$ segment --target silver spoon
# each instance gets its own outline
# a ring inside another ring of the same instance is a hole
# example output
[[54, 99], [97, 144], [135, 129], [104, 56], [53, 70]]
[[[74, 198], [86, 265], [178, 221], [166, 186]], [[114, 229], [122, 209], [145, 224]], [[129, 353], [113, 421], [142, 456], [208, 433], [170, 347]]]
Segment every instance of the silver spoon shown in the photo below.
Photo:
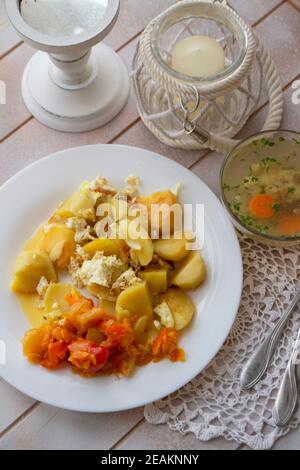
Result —
[[285, 313], [278, 322], [273, 330], [249, 360], [241, 373], [240, 383], [243, 390], [249, 390], [262, 378], [266, 371], [272, 358], [283, 331], [300, 298], [300, 289], [298, 286], [298, 291], [296, 295]]

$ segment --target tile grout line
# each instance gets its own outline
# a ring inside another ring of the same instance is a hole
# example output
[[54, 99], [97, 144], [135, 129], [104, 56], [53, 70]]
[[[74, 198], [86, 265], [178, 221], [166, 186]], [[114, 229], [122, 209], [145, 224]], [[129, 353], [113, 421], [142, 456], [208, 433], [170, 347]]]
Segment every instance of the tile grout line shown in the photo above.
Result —
[[20, 41], [0, 56], [0, 60], [4, 59], [6, 57], [15, 50], [19, 47], [25, 42], [21, 41]]
[[278, 9], [284, 4], [286, 3], [286, 0], [283, 0], [275, 6], [264, 15], [251, 25], [252, 28], [254, 28], [262, 22], [267, 18], [270, 16]]
[[115, 52], [118, 53], [124, 48], [127, 47], [127, 46], [141, 35], [145, 28], [144, 28], [135, 34], [123, 44], [116, 49]]
[[40, 402], [38, 401], [36, 401], [19, 416], [8, 426], [0, 433], [0, 438], [1, 440], [4, 436], [5, 435], [21, 422], [27, 418], [40, 404]]
[[4, 137], [0, 139], [0, 143], [3, 143], [6, 139], [10, 138], [10, 137], [24, 126], [29, 123], [32, 119], [34, 119], [32, 115], [30, 115], [26, 120], [21, 123], [15, 128], [8, 133], [9, 134], [4, 135]]
[[300, 6], [299, 6], [291, 1], [292, 0], [287, 0], [287, 2], [290, 6], [294, 7], [300, 14]]
[[113, 137], [106, 143], [108, 144], [112, 144], [117, 140], [124, 134], [141, 121], [141, 119], [139, 116], [121, 131]]
[[130, 429], [112, 446], [111, 446], [109, 450], [118, 450], [117, 447], [131, 435], [135, 431], [140, 427], [140, 425], [144, 423], [145, 422], [145, 418], [143, 417]]

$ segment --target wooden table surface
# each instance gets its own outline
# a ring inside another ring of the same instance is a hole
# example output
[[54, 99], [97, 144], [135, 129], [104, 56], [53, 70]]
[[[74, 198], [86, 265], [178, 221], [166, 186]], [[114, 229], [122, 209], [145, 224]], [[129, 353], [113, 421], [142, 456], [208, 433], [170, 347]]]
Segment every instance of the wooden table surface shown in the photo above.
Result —
[[[219, 193], [218, 174], [224, 156], [214, 152], [184, 151], [171, 149], [161, 144], [146, 130], [138, 116], [132, 92], [125, 108], [115, 120], [101, 129], [83, 134], [65, 134], [44, 127], [29, 114], [22, 101], [20, 82], [25, 65], [35, 51], [20, 40], [7, 20], [4, 8], [4, 0], [0, 0], [0, 77], [7, 85], [7, 104], [0, 107], [0, 184], [30, 163], [59, 150], [86, 144], [107, 143], [128, 144], [152, 150], [177, 161], [192, 171], [207, 183], [214, 192]], [[0, 379], [0, 449], [183, 449], [241, 449], [236, 443], [218, 439], [205, 443], [200, 442], [192, 434], [184, 435], [169, 431], [166, 425], [153, 426], [145, 422], [142, 408], [127, 412], [107, 414], [83, 414], [60, 410], [34, 401], [18, 392]], [[271, 53], [279, 72], [284, 90], [285, 108], [283, 128], [300, 130], [300, 105], [292, 104], [292, 84], [300, 75], [300, 0], [230, 0], [230, 2], [253, 27]], [[174, 2], [174, 0], [121, 0], [121, 12], [117, 25], [104, 41], [118, 52], [129, 69], [138, 38], [148, 21]], [[246, 135], [259, 129], [266, 114], [266, 94], [263, 93], [259, 105], [241, 135]], [[300, 449], [300, 428], [276, 443], [275, 449]]]

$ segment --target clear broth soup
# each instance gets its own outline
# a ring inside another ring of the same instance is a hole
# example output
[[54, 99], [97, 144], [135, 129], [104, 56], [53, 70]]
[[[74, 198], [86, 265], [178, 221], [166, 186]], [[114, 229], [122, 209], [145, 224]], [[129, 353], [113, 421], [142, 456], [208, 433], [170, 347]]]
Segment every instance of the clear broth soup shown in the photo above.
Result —
[[232, 212], [242, 225], [260, 234], [278, 238], [300, 238], [300, 139], [294, 138], [292, 132], [290, 137], [277, 134], [273, 137], [260, 137], [236, 148], [233, 152], [231, 159], [224, 170], [223, 177], [223, 194]]

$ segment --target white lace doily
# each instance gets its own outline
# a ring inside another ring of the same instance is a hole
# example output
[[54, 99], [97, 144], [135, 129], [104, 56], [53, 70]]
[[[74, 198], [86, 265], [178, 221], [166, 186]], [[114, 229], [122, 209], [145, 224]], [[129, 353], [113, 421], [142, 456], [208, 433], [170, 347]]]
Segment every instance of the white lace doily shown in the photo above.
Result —
[[230, 335], [220, 352], [204, 372], [184, 387], [166, 398], [145, 407], [145, 416], [147, 421], [153, 424], [167, 423], [170, 429], [184, 434], [192, 433], [200, 440], [206, 441], [214, 438], [221, 437], [248, 445], [252, 449], [270, 449], [277, 439], [286, 434], [300, 423], [300, 406], [289, 426], [277, 429], [272, 420], [272, 410], [274, 401], [300, 325], [299, 307], [289, 322], [266, 375], [250, 392], [241, 391], [239, 380], [241, 369], [250, 356], [262, 342], [272, 326], [288, 306], [295, 292], [296, 283], [300, 278], [300, 251], [298, 247], [280, 248], [263, 246], [243, 236], [240, 236], [244, 267], [244, 286], [239, 313]]

